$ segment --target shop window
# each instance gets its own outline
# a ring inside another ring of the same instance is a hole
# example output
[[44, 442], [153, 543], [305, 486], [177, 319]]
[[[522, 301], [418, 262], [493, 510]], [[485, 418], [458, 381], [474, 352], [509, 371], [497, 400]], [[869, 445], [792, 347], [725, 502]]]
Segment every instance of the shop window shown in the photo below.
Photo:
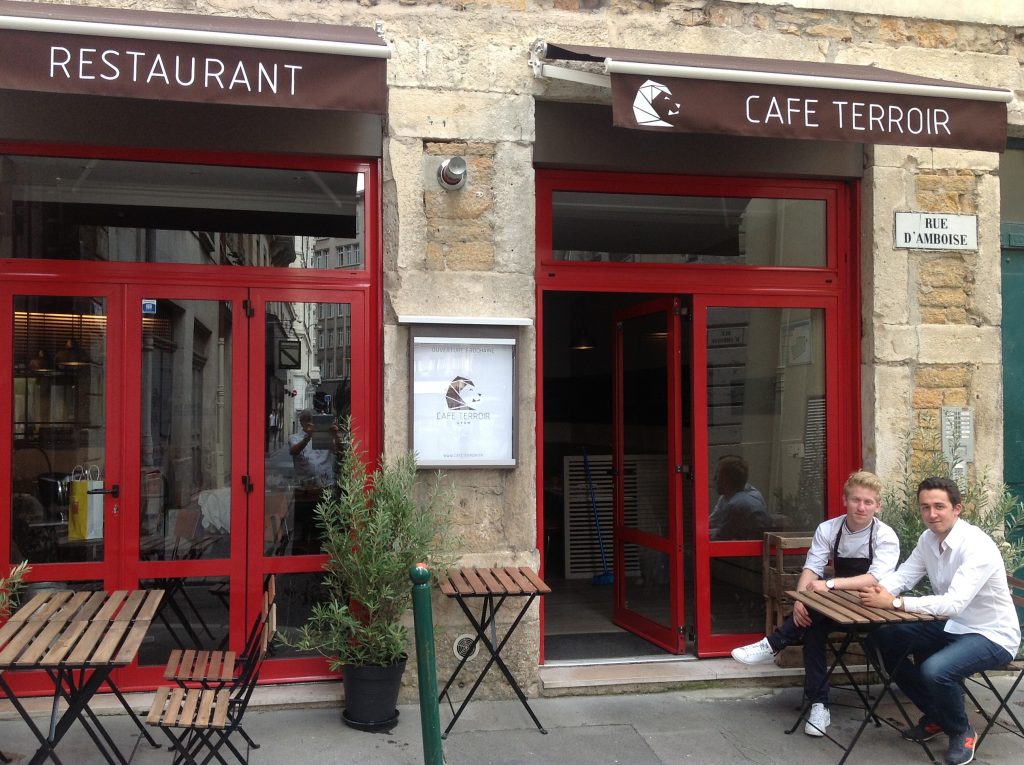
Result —
[[0, 211], [13, 221], [11, 238], [0, 238], [0, 257], [106, 262], [246, 266], [303, 269], [338, 268], [327, 254], [342, 246], [351, 254], [344, 267], [351, 270], [365, 267], [363, 224], [356, 219], [364, 213], [362, 174], [354, 173], [288, 170], [43, 157], [3, 156], [4, 172], [0, 179], [0, 200], [9, 200], [10, 209]]
[[552, 258], [557, 261], [657, 264], [700, 264], [722, 266], [764, 266], [820, 268], [826, 266], [825, 201], [817, 200], [746, 197], [654, 195], [572, 191], [555, 191], [552, 196]]

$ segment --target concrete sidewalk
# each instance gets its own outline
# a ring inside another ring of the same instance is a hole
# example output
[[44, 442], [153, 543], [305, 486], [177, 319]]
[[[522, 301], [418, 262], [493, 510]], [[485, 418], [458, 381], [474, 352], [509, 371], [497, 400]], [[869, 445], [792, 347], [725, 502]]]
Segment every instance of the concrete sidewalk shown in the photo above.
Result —
[[[651, 765], [756, 763], [766, 765], [825, 765], [838, 762], [843, 752], [828, 740], [783, 732], [795, 721], [801, 691], [795, 688], [732, 687], [627, 695], [575, 696], [533, 699], [530, 704], [549, 732], [540, 734], [518, 701], [473, 701], [443, 745], [447, 765]], [[287, 686], [276, 691], [289, 701], [271, 703], [272, 693], [264, 692], [262, 705], [249, 710], [246, 727], [262, 747], [250, 754], [254, 765], [286, 763], [290, 765], [353, 763], [364, 765], [420, 765], [424, 762], [418, 706], [402, 705], [398, 726], [386, 733], [357, 732], [342, 724], [336, 689], [329, 686], [323, 694], [304, 686]], [[848, 762], [853, 763], [927, 763], [922, 747], [902, 741], [892, 728], [868, 726]], [[990, 765], [1019, 765], [1023, 740], [997, 728], [985, 741], [974, 762]], [[23, 722], [9, 710], [0, 710], [0, 749], [8, 754], [35, 751], [34, 741]], [[77, 727], [60, 745], [57, 755], [69, 765], [103, 762], [82, 730]], [[104, 724], [128, 753], [139, 738], [127, 716], [108, 706]], [[846, 742], [861, 720], [857, 710], [834, 704], [830, 733]], [[171, 765], [170, 752], [141, 744], [131, 761], [140, 765]], [[944, 736], [932, 742], [940, 764], [946, 747]], [[1024, 712], [1024, 699], [1018, 697], [1013, 706], [1019, 718]], [[131, 696], [133, 706], [145, 706], [146, 695]], [[882, 716], [895, 719], [895, 707], [885, 705]], [[46, 708], [37, 706], [39, 724], [46, 720]], [[442, 726], [451, 718], [450, 709], [442, 707]], [[849, 694], [836, 691], [833, 702], [845, 701]]]

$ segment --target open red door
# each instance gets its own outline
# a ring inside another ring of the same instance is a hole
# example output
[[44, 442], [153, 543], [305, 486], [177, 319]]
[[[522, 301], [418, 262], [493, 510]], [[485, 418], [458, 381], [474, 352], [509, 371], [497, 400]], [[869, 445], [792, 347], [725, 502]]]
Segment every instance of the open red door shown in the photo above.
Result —
[[666, 298], [638, 305], [614, 315], [615, 351], [614, 398], [614, 463], [615, 467], [614, 528], [615, 623], [675, 654], [685, 649], [682, 548], [683, 480], [689, 469], [684, 460], [683, 429], [682, 365], [688, 364], [681, 351], [681, 318], [684, 312], [681, 298]]

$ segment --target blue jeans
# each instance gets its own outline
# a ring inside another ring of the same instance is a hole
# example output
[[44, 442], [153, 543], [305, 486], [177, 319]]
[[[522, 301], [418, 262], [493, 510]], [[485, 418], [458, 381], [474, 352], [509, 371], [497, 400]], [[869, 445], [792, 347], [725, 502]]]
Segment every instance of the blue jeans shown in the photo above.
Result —
[[1001, 667], [1012, 658], [1005, 649], [977, 633], [955, 634], [944, 632], [945, 620], [940, 621], [893, 624], [879, 628], [869, 636], [868, 645], [879, 652], [887, 671], [891, 673], [897, 685], [923, 713], [926, 721], [936, 723], [950, 736], [966, 733], [969, 726], [959, 681], [979, 671]]
[[820, 702], [827, 705], [829, 701], [829, 686], [827, 682], [827, 664], [826, 647], [828, 635], [833, 631], [844, 629], [832, 620], [816, 612], [810, 611], [811, 625], [805, 628], [798, 626], [791, 615], [771, 634], [767, 638], [772, 650], [776, 652], [789, 645], [803, 641], [803, 656], [805, 672], [805, 696], [812, 703]]

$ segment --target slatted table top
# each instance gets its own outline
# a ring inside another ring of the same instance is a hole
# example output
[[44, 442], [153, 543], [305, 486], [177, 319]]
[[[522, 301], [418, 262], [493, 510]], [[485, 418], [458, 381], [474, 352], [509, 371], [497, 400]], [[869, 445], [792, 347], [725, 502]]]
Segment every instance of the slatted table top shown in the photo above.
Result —
[[491, 568], [468, 567], [454, 569], [438, 574], [439, 584], [442, 593], [449, 597], [484, 597], [498, 595], [518, 596], [543, 595], [551, 592], [550, 587], [540, 579], [538, 575], [528, 567], [497, 567]]
[[119, 666], [130, 664], [134, 660], [163, 596], [163, 590], [118, 591], [112, 592], [51, 591], [37, 594], [19, 609], [0, 630], [0, 670], [68, 667]]
[[824, 592], [794, 591], [786, 591], [787, 596], [828, 617], [840, 624], [849, 625], [860, 624], [864, 625], [906, 622], [933, 621], [937, 617], [927, 614], [910, 612], [888, 608], [872, 608], [861, 605], [855, 592], [836, 590]]

